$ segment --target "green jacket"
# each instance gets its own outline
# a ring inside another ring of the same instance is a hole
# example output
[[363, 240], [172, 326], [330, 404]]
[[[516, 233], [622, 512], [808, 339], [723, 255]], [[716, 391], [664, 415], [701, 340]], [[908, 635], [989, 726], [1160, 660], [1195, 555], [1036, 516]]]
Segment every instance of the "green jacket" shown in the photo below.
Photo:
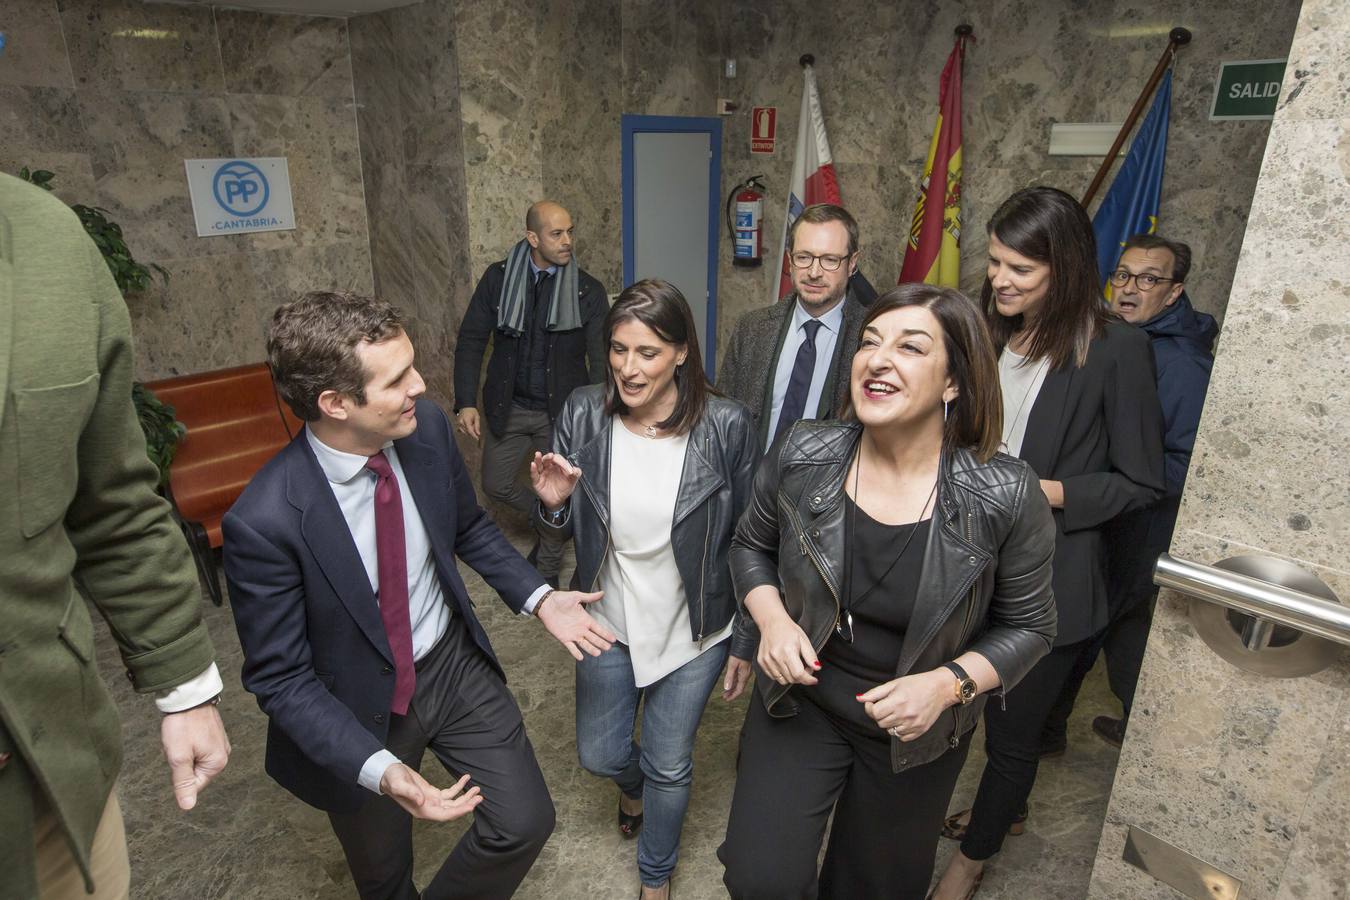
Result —
[[36, 896], [33, 851], [33, 799], [40, 788], [58, 817], [89, 884], [87, 851], [121, 762], [120, 720], [95, 665], [91, 618], [81, 592], [108, 621], [131, 679], [139, 692], [155, 692], [179, 685], [206, 670], [215, 656], [198, 608], [200, 592], [188, 549], [165, 501], [154, 493], [158, 473], [148, 459], [131, 398], [133, 358], [128, 311], [102, 258], [73, 213], [60, 200], [11, 176], [0, 175], [0, 754], [11, 754], [0, 773], [0, 898]]

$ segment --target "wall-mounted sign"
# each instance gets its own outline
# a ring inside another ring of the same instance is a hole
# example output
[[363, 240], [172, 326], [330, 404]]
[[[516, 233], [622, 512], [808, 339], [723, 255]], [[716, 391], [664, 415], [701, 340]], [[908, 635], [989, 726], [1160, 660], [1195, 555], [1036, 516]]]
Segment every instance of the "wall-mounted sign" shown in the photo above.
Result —
[[286, 157], [271, 158], [185, 159], [188, 182], [198, 237], [253, 232], [293, 230], [296, 226]]
[[1248, 61], [1226, 61], [1221, 63], [1216, 85], [1210, 116], [1210, 120], [1239, 120], [1272, 119], [1278, 102], [1287, 59], [1271, 59]]
[[753, 107], [751, 121], [752, 125], [751, 146], [751, 152], [758, 154], [772, 154], [775, 150], [776, 126], [776, 107]]

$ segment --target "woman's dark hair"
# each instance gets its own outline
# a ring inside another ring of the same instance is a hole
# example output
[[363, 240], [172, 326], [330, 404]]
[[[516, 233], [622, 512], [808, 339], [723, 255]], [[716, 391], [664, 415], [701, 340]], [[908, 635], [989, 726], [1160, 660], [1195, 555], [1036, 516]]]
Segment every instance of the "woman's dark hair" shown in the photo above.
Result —
[[[901, 308], [917, 306], [927, 309], [941, 325], [947, 358], [947, 374], [958, 390], [944, 425], [943, 444], [945, 448], [964, 447], [984, 463], [999, 449], [1002, 437], [1003, 406], [996, 353], [985, 318], [976, 303], [958, 290], [919, 283], [908, 283], [889, 290], [878, 298], [867, 310], [859, 331], [859, 340], [867, 326], [882, 315]], [[843, 405], [842, 417], [856, 422], [851, 388]]]
[[[673, 413], [657, 426], [681, 434], [690, 430], [702, 417], [709, 393], [715, 393], [706, 381], [694, 320], [686, 300], [675, 286], [661, 279], [644, 279], [626, 287], [610, 308], [604, 326], [607, 354], [616, 326], [627, 321], [636, 321], [648, 327], [665, 343], [686, 348], [685, 361], [676, 368], [674, 378], [677, 390], [677, 400]], [[605, 411], [609, 414], [626, 414], [628, 410], [619, 393], [611, 371], [605, 381]]]
[[[988, 222], [986, 232], [1020, 255], [1050, 266], [1048, 289], [1036, 318], [1036, 328], [1026, 355], [1031, 360], [1047, 358], [1055, 369], [1084, 365], [1090, 341], [1100, 334], [1110, 314], [1102, 295], [1102, 282], [1097, 269], [1096, 245], [1092, 225], [1085, 210], [1073, 197], [1057, 189], [1041, 186], [1022, 189], [1005, 200]], [[990, 279], [986, 278], [980, 294], [996, 348], [1002, 349], [1022, 324], [1022, 316], [1003, 316], [998, 312]]]

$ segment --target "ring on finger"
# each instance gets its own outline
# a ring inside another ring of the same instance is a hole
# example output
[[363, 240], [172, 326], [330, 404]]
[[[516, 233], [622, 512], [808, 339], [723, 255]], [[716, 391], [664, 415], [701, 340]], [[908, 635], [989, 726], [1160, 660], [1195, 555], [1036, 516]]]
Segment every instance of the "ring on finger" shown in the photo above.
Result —
[[903, 733], [898, 725], [896, 726], [892, 726], [887, 729], [887, 732], [894, 737], [899, 738], [903, 737]]

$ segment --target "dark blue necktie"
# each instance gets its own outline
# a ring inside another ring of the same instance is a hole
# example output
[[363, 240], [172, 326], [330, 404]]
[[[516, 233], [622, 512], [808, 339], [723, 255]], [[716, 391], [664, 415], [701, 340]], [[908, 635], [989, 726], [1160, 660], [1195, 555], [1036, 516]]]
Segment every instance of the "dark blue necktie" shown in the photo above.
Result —
[[812, 318], [801, 325], [805, 335], [798, 349], [774, 435], [774, 441], [795, 422], [803, 417], [816, 362], [816, 349], [815, 342], [816, 334], [823, 324], [817, 319]]

